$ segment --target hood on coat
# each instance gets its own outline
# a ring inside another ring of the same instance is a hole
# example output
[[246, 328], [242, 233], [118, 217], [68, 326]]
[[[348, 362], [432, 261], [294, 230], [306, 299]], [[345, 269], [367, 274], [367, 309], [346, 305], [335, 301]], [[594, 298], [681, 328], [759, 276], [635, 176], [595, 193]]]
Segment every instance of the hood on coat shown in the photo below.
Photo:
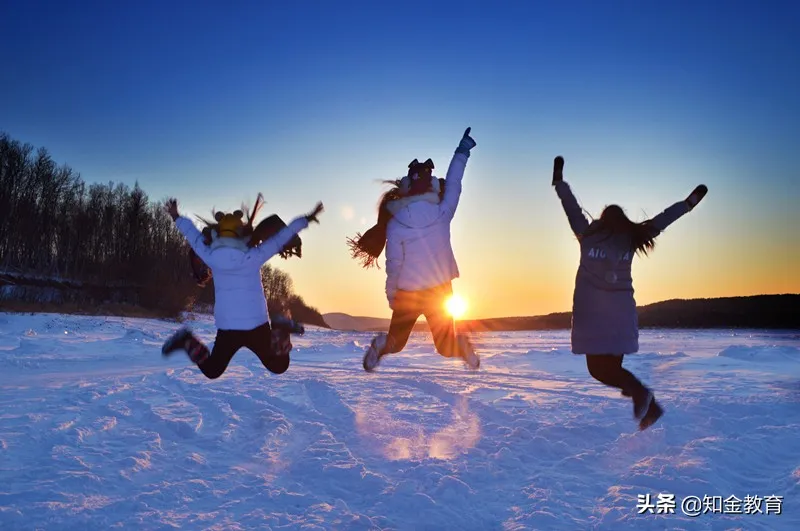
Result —
[[212, 243], [209, 245], [212, 251], [222, 248], [230, 248], [240, 250], [245, 253], [249, 250], [248, 243], [249, 237], [245, 238], [220, 237], [216, 231], [211, 231]]
[[389, 202], [386, 206], [393, 218], [403, 225], [412, 228], [423, 228], [434, 224], [440, 217], [439, 205], [440, 201], [438, 191], [434, 191], [414, 196], [406, 197]]

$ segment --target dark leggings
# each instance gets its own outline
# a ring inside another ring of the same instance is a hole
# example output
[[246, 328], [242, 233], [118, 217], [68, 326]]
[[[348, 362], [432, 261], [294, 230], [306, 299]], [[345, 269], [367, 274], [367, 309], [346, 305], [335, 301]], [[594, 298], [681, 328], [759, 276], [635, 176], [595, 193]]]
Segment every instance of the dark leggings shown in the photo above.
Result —
[[624, 396], [633, 396], [634, 392], [645, 390], [645, 386], [630, 372], [621, 366], [625, 355], [603, 354], [593, 354], [591, 355], [586, 355], [586, 361], [589, 374], [598, 381], [608, 386], [617, 388], [621, 390]]
[[[289, 355], [277, 355], [273, 352], [271, 340], [271, 330], [269, 322], [251, 330], [218, 330], [212, 351], [208, 357], [197, 365], [205, 376], [211, 379], [218, 378], [224, 373], [233, 357], [241, 348], [246, 347], [256, 354], [266, 369], [275, 374], [282, 374], [288, 369], [290, 362]], [[208, 349], [196, 339], [192, 339], [197, 342], [196, 348]]]
[[419, 291], [400, 291], [396, 292], [394, 307], [387, 339], [387, 345], [381, 355], [399, 352], [404, 348], [419, 317], [424, 314], [430, 329], [437, 352], [444, 357], [456, 357], [461, 355], [457, 343], [453, 318], [446, 312], [445, 303], [448, 296], [452, 295], [452, 288], [450, 282], [439, 286]]

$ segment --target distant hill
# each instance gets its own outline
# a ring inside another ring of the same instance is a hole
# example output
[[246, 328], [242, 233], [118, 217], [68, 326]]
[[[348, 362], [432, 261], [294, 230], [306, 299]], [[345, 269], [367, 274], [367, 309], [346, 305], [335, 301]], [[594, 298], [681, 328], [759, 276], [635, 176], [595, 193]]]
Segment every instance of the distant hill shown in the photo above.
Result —
[[[700, 299], [673, 299], [638, 307], [640, 328], [743, 328], [766, 329], [800, 329], [800, 294], [784, 294]], [[460, 321], [459, 328], [473, 332], [545, 330], [569, 329], [571, 325], [571, 311], [537, 316], [508, 317]], [[334, 329], [364, 331], [387, 331], [389, 326], [389, 319], [350, 316], [346, 314], [323, 314], [326, 322]], [[420, 320], [415, 327], [415, 331], [428, 331], [426, 321]]]
[[390, 321], [389, 319], [377, 318], [371, 317], [353, 316], [343, 313], [328, 313], [321, 315], [330, 328], [337, 330], [352, 331], [368, 331], [385, 328], [388, 329]]

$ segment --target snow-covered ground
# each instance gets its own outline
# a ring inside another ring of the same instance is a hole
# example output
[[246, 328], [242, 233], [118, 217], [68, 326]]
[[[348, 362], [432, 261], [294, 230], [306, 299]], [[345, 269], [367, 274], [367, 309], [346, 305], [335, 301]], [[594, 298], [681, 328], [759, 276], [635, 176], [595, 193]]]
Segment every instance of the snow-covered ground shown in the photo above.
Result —
[[[360, 360], [371, 335], [314, 329], [296, 338], [291, 368], [280, 377], [267, 373], [249, 350], [240, 351], [223, 378], [208, 381], [182, 354], [163, 360], [159, 347], [177, 325], [165, 321], [71, 316], [0, 314], [0, 530], [174, 529], [456, 529], [461, 530], [582, 529], [800, 529], [800, 332], [643, 331], [640, 354], [627, 357], [625, 365], [655, 389], [667, 413], [652, 429], [638, 433], [629, 401], [587, 377], [583, 357], [569, 353], [569, 332], [484, 334], [473, 339], [483, 358], [481, 370], [473, 374], [460, 363], [437, 356], [425, 335], [414, 335], [406, 352], [385, 359], [375, 374], [364, 373]], [[192, 324], [203, 339], [213, 339], [213, 321], [204, 315]], [[648, 494], [654, 511], [641, 514], [637, 504]]]

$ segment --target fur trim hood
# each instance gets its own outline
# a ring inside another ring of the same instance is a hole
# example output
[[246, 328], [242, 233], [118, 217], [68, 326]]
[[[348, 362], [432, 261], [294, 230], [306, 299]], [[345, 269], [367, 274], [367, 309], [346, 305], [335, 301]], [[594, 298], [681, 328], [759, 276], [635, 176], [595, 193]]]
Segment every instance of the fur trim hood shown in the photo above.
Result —
[[[392, 214], [392, 218], [401, 224], [413, 228], [423, 228], [431, 225], [437, 221], [439, 217], [439, 205], [440, 201], [438, 189], [436, 185], [434, 191], [419, 195], [401, 198], [387, 203], [386, 208]], [[436, 184], [438, 185], [438, 180], [435, 180]]]
[[212, 240], [210, 247], [212, 251], [222, 248], [231, 248], [240, 250], [245, 253], [249, 250], [248, 243], [249, 237], [243, 238], [221, 237], [218, 235], [216, 231], [212, 230], [211, 235]]

